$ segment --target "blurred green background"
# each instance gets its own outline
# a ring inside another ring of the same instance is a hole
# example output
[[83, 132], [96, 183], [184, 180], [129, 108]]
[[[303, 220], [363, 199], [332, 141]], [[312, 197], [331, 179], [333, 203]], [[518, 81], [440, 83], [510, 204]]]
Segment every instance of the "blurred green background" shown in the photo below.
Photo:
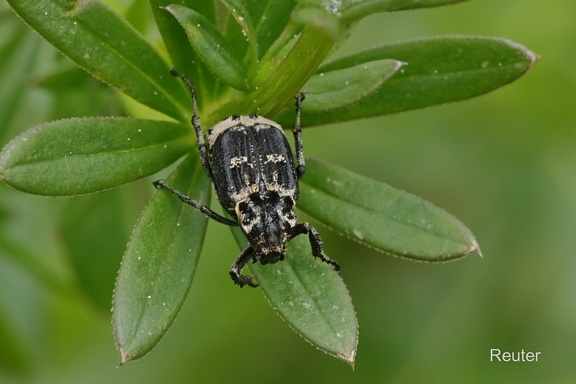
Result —
[[[118, 206], [98, 203], [99, 195], [69, 199], [53, 199], [23, 194], [0, 186], [0, 383], [256, 383], [260, 382], [291, 383], [487, 383], [576, 383], [576, 257], [576, 72], [573, 64], [576, 60], [576, 3], [572, 0], [555, 0], [551, 2], [478, 0], [436, 9], [375, 15], [361, 22], [337, 56], [388, 42], [441, 34], [462, 34], [506, 37], [522, 44], [542, 56], [534, 69], [516, 83], [474, 100], [397, 115], [304, 130], [306, 155], [324, 159], [420, 196], [450, 211], [474, 232], [485, 256], [473, 255], [447, 264], [421, 264], [381, 255], [342, 238], [319, 226], [329, 255], [342, 265], [341, 273], [352, 295], [360, 324], [360, 339], [355, 369], [314, 349], [287, 327], [273, 311], [258, 290], [239, 289], [230, 282], [227, 271], [238, 252], [227, 228], [212, 222], [191, 292], [177, 321], [155, 350], [141, 360], [116, 369], [119, 359], [114, 346], [109, 314], [78, 290], [68, 255], [74, 246], [64, 246], [60, 238], [77, 227], [83, 231], [76, 246], [101, 250], [102, 258], [121, 258], [89, 229], [104, 224], [88, 212], [93, 203], [99, 210], [123, 211], [122, 219], [105, 224], [118, 230], [109, 244], [124, 244], [152, 189], [147, 180], [101, 194], [105, 202], [118, 201]], [[109, 100], [114, 92], [89, 79], [79, 90], [59, 89], [57, 78], [52, 85], [36, 83], [47, 70], [41, 58], [54, 58], [53, 49], [31, 32], [1, 2], [0, 38], [22, 45], [20, 63], [25, 62], [27, 49], [41, 51], [27, 67], [14, 67], [0, 55], [0, 112], [13, 117], [8, 128], [0, 132], [2, 146], [17, 133], [35, 124], [61, 117], [120, 113]], [[541, 351], [538, 363], [490, 362], [490, 349]], [[78, 211], [78, 222], [61, 222], [62, 208]], [[92, 292], [92, 298], [106, 307], [107, 291]], [[102, 270], [104, 286], [114, 279], [115, 271]], [[18, 71], [24, 71], [26, 82], [16, 82]], [[61, 57], [62, 69], [70, 66]]]

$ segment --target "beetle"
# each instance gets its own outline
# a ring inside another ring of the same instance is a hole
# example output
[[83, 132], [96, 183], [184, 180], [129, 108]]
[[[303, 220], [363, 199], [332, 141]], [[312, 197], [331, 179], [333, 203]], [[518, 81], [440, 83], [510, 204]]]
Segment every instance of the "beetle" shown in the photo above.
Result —
[[301, 105], [305, 95], [301, 92], [296, 98], [296, 121], [293, 131], [297, 165], [294, 164], [291, 148], [278, 123], [255, 114], [230, 116], [218, 123], [208, 131], [208, 140], [206, 141], [199, 121], [195, 87], [186, 76], [172, 69], [171, 74], [185, 82], [192, 99], [193, 114], [191, 121], [196, 134], [201, 163], [206, 174], [213, 182], [219, 202], [233, 219], [225, 218], [199, 202], [174, 189], [160, 180], [153, 182], [155, 187], [167, 190], [174, 194], [182, 201], [201, 211], [208, 217], [229, 226], [239, 226], [249, 243], [233, 263], [229, 272], [233, 281], [241, 287], [246, 285], [257, 287], [251, 276], [240, 274], [249, 260], [263, 264], [275, 263], [285, 259], [287, 242], [299, 235], [307, 233], [313, 256], [339, 270], [340, 266], [324, 254], [322, 241], [318, 232], [308, 223], [297, 223], [295, 208], [299, 195], [299, 181], [305, 170], [301, 128], [300, 123]]

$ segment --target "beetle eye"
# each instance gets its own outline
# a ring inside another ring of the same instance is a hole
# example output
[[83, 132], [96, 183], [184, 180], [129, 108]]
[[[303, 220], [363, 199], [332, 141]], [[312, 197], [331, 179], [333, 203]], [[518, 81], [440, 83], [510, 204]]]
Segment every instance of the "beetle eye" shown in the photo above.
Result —
[[249, 213], [249, 214], [244, 215], [242, 218], [242, 225], [248, 225], [254, 221], [254, 215], [253, 215]]
[[285, 199], [284, 197], [281, 213], [282, 218], [288, 222], [293, 221], [296, 219], [293, 205], [293, 201], [291, 198], [287, 197]]

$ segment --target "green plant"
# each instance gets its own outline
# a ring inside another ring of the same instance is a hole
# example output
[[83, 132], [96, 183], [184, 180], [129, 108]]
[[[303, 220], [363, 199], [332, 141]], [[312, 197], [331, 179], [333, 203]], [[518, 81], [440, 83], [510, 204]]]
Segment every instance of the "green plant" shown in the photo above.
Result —
[[[293, 123], [292, 97], [303, 87], [309, 92], [302, 114], [303, 127], [377, 116], [466, 99], [495, 89], [522, 76], [535, 61], [535, 55], [519, 45], [502, 39], [458, 36], [429, 38], [379, 47], [325, 63], [325, 59], [347, 38], [356, 22], [373, 13], [436, 6], [459, 2], [454, 0], [274, 1], [245, 0], [185, 1], [173, 6], [170, 1], [149, 0], [164, 45], [158, 50], [125, 19], [98, 1], [8, 0], [9, 4], [28, 24], [83, 69], [137, 101], [163, 115], [153, 120], [133, 117], [95, 117], [63, 119], [35, 126], [9, 142], [0, 154], [0, 178], [15, 189], [46, 196], [68, 196], [101, 191], [149, 176], [184, 158], [168, 178], [169, 184], [208, 204], [212, 189], [199, 164], [189, 119], [190, 103], [183, 85], [168, 74], [171, 65], [187, 75], [197, 85], [201, 122], [206, 128], [230, 114], [260, 113], [288, 127]], [[452, 216], [422, 199], [324, 162], [308, 159], [298, 207], [311, 217], [342, 234], [387, 254], [424, 261], [446, 261], [480, 250], [471, 232]], [[201, 250], [207, 222], [205, 217], [166, 194], [155, 194], [138, 222], [125, 254], [115, 288], [113, 321], [122, 363], [142, 356], [153, 348], [175, 319], [189, 290]], [[339, 275], [312, 258], [304, 238], [290, 242], [287, 260], [272, 266], [251, 265], [252, 272], [273, 308], [301, 335], [322, 350], [353, 365], [357, 341], [357, 320], [347, 291]], [[137, 12], [144, 2], [136, 0], [126, 19]], [[87, 291], [95, 290], [91, 281], [80, 280]], [[237, 231], [233, 231], [241, 249], [245, 244]]]

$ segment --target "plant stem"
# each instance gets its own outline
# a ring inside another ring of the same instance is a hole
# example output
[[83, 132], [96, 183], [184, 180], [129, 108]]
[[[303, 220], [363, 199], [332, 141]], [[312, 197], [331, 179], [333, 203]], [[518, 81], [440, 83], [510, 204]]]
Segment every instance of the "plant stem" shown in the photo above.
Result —
[[273, 116], [291, 99], [298, 93], [323, 60], [331, 50], [334, 44], [333, 40], [325, 29], [312, 25], [306, 25], [294, 46], [279, 66], [275, 72], [254, 91], [232, 112], [238, 114], [258, 113], [267, 116]]

